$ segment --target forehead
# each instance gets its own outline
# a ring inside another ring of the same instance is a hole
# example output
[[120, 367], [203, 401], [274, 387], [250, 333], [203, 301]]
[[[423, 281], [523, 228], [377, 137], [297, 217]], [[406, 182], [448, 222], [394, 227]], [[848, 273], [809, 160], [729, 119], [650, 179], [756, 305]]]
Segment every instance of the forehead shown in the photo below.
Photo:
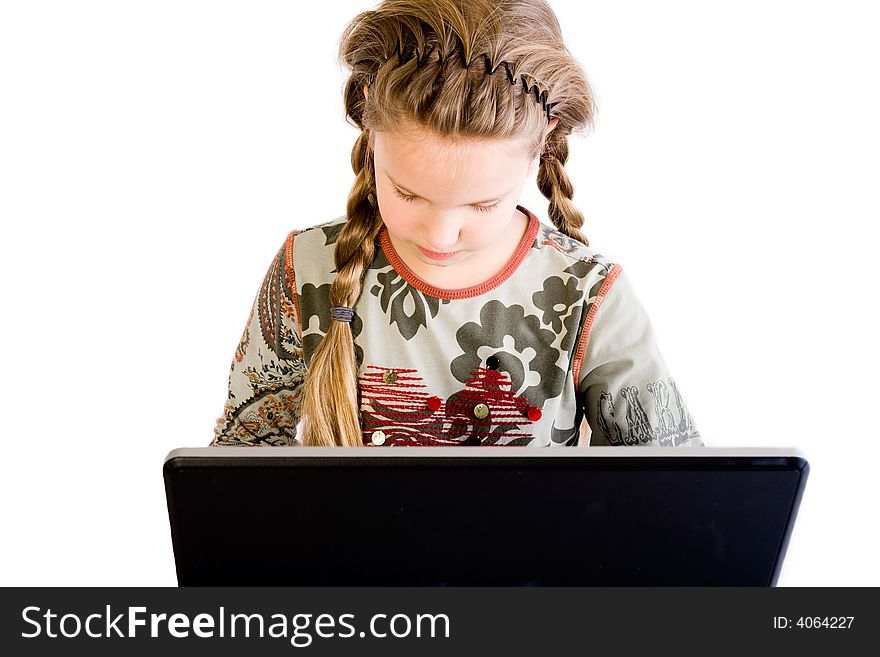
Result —
[[516, 140], [483, 139], [441, 136], [425, 131], [418, 133], [386, 132], [374, 132], [373, 151], [378, 164], [387, 168], [392, 175], [396, 174], [398, 179], [407, 177], [407, 172], [417, 171], [420, 175], [442, 173], [446, 175], [458, 173], [471, 177], [494, 178], [493, 171], [502, 175], [504, 171], [518, 170], [528, 164], [522, 141]]
[[374, 133], [373, 147], [377, 151], [381, 151], [381, 156], [388, 158], [429, 157], [433, 160], [465, 160], [502, 158], [506, 160], [518, 160], [525, 159], [525, 151], [522, 141], [513, 139], [491, 139], [454, 136], [443, 136], [427, 131], [394, 132], [383, 131]]

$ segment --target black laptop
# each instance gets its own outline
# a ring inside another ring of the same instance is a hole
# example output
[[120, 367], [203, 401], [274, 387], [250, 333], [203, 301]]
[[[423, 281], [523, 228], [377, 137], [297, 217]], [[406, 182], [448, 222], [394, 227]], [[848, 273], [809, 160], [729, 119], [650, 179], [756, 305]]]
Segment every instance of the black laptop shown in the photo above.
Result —
[[392, 586], [776, 586], [810, 466], [797, 450], [764, 448], [572, 447], [549, 448], [407, 447], [324, 448], [298, 447], [216, 447], [175, 449], [166, 458], [163, 469], [177, 577], [180, 585]]

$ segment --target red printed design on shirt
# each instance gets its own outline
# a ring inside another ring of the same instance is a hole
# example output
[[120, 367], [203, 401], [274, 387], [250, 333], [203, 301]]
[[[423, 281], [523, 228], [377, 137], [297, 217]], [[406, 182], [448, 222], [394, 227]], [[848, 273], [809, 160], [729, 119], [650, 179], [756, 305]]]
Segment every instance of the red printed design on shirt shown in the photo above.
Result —
[[534, 420], [539, 419], [541, 411], [524, 397], [515, 395], [511, 390], [511, 382], [506, 372], [481, 367], [474, 370], [465, 388], [443, 399], [431, 393], [416, 369], [394, 368], [369, 365], [359, 379], [364, 445], [375, 445], [374, 433], [382, 432], [378, 445], [486, 445], [525, 446], [536, 437], [528, 431]]

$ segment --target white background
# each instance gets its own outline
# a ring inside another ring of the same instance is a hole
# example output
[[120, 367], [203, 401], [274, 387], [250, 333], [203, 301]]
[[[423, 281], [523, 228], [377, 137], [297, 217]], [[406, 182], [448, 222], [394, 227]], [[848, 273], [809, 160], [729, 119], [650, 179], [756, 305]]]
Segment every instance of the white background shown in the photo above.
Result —
[[[165, 455], [175, 447], [207, 445], [225, 400], [229, 364], [262, 277], [288, 231], [342, 216], [353, 177], [349, 158], [357, 131], [344, 121], [336, 43], [347, 22], [372, 2], [29, 1], [0, 3], [0, 214], [2, 221], [2, 438], [0, 582], [5, 585], [176, 585], [161, 469]], [[641, 2], [552, 0], [568, 44], [594, 85], [599, 109], [595, 133], [572, 140], [568, 167], [589, 240], [626, 267], [656, 329], [661, 348], [708, 446], [797, 447], [811, 461], [810, 477], [779, 585], [880, 585], [877, 499], [879, 418], [875, 246], [880, 218], [877, 60], [880, 55], [870, 1]], [[532, 182], [520, 201], [547, 223], [546, 202]]]

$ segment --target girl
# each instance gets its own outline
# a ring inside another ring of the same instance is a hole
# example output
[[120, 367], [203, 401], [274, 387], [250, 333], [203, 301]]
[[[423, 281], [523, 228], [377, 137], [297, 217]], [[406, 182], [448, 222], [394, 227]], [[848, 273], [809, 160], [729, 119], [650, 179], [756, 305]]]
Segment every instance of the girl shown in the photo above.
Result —
[[[355, 179], [344, 216], [288, 234], [272, 262], [256, 298], [231, 365], [228, 400], [211, 445], [302, 445], [313, 446], [431, 445], [533, 446], [610, 445], [699, 446], [701, 438], [657, 347], [650, 322], [623, 269], [589, 245], [566, 171], [568, 135], [591, 127], [595, 108], [587, 78], [564, 44], [557, 18], [545, 0], [385, 0], [374, 10], [356, 15], [340, 39], [340, 61], [351, 71], [343, 91], [347, 117], [362, 131], [351, 153]], [[517, 202], [525, 182], [537, 171], [537, 185], [549, 201], [550, 228]]]

